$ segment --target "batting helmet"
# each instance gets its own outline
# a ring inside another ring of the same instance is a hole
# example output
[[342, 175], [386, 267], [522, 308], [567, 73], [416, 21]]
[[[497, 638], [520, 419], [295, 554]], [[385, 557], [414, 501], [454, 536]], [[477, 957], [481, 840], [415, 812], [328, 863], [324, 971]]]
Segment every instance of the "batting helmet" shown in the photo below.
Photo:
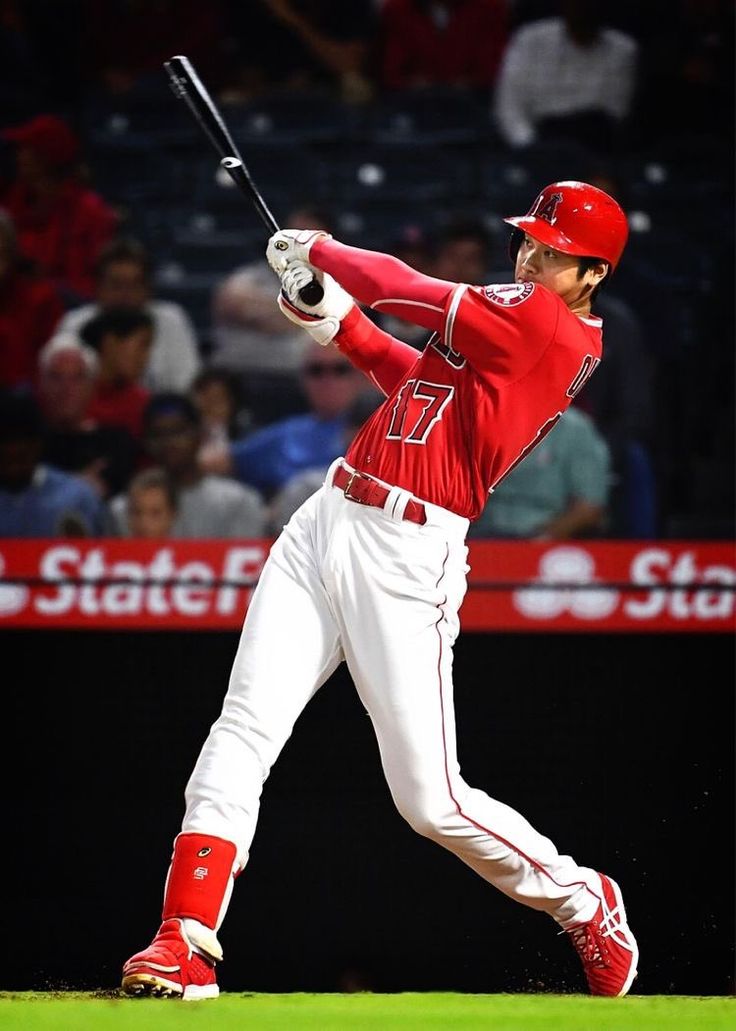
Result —
[[605, 192], [589, 184], [572, 180], [553, 183], [542, 190], [526, 215], [504, 218], [506, 223], [563, 253], [584, 257], [602, 258], [614, 268], [620, 259], [628, 238], [628, 225], [625, 213], [617, 202]]

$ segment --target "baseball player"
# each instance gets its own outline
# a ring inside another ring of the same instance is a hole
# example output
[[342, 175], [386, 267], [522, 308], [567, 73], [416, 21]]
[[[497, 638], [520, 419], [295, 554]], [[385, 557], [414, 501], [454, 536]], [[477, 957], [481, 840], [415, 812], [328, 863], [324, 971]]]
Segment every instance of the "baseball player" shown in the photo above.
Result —
[[[496, 485], [551, 429], [601, 361], [601, 320], [591, 315], [591, 297], [622, 256], [628, 230], [625, 215], [611, 196], [588, 184], [566, 180], [544, 188], [526, 216], [509, 218], [515, 282], [481, 287], [433, 279], [382, 253], [344, 246], [322, 231], [282, 229], [268, 240], [267, 259], [282, 281], [278, 303], [284, 315], [324, 346], [336, 346], [387, 395], [328, 471], [323, 486], [295, 512], [273, 545], [248, 609], [221, 714], [210, 730], [186, 787], [186, 808], [166, 879], [161, 925], [151, 944], [124, 964], [122, 985], [127, 993], [202, 999], [218, 995], [214, 964], [223, 958], [218, 936], [235, 881], [247, 864], [264, 782], [307, 702], [344, 660], [375, 729], [384, 772], [396, 807], [414, 829], [451, 851], [487, 882], [519, 902], [550, 915], [580, 955], [591, 994], [616, 996], [628, 993], [637, 971], [638, 948], [627, 921], [619, 887], [611, 878], [564, 855], [517, 812], [462, 780], [456, 752], [452, 688], [452, 655], [466, 583], [466, 532]], [[369, 319], [356, 302], [425, 327], [434, 334], [422, 353], [386, 334]], [[325, 288], [321, 304], [306, 310], [298, 291], [315, 273]], [[290, 627], [290, 646], [283, 648], [283, 626]]]

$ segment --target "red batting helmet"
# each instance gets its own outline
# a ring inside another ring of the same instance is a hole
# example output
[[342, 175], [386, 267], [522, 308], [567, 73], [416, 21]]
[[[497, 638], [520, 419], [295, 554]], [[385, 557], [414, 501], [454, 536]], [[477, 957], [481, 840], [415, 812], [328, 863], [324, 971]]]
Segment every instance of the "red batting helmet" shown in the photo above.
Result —
[[628, 237], [628, 225], [625, 213], [617, 202], [605, 192], [589, 184], [577, 181], [560, 181], [547, 186], [534, 201], [527, 215], [505, 218], [505, 222], [538, 240], [564, 253], [582, 257], [592, 257], [604, 259], [614, 268], [620, 259]]

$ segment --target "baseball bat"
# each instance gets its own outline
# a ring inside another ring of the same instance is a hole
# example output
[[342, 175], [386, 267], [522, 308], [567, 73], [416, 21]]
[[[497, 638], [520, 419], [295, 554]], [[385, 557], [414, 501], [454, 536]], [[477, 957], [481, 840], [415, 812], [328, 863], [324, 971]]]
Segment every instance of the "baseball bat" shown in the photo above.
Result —
[[[190, 111], [220, 157], [220, 164], [228, 173], [238, 188], [254, 205], [261, 219], [272, 236], [280, 227], [255, 183], [223, 119], [210, 94], [187, 57], [177, 54], [164, 63], [174, 95], [185, 102]], [[299, 291], [300, 299], [307, 305], [315, 305], [323, 299], [323, 287], [314, 279]]]

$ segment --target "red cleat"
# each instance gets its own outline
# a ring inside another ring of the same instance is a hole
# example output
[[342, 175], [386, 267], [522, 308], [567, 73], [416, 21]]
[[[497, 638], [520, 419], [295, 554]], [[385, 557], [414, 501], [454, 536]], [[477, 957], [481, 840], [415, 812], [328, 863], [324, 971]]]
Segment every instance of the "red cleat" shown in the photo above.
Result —
[[625, 996], [636, 976], [639, 951], [636, 941], [628, 925], [620, 889], [614, 881], [601, 873], [603, 898], [597, 912], [591, 921], [566, 929], [581, 959], [591, 994], [599, 996]]
[[172, 918], [163, 922], [151, 944], [145, 949], [131, 957], [123, 966], [122, 988], [127, 994], [139, 996], [168, 997], [179, 997], [186, 1001], [216, 998], [220, 992], [215, 978], [214, 961], [194, 951], [180, 919]]

